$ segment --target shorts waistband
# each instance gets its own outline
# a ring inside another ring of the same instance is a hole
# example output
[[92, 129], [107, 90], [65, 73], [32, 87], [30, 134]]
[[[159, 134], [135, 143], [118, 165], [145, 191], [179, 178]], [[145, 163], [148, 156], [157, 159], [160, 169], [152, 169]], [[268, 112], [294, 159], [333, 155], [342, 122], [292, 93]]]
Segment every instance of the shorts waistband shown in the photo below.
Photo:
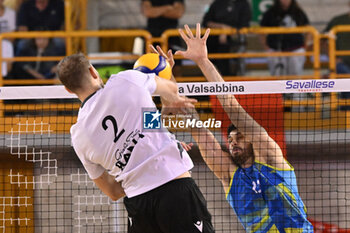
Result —
[[126, 197], [124, 198], [131, 200], [135, 198], [141, 197], [147, 195], [151, 193], [155, 193], [160, 192], [164, 189], [171, 185], [176, 185], [181, 183], [186, 184], [190, 184], [188, 185], [195, 184], [195, 183], [194, 179], [191, 177], [183, 177], [185, 178], [180, 178], [172, 180], [162, 185], [147, 192], [130, 198]]

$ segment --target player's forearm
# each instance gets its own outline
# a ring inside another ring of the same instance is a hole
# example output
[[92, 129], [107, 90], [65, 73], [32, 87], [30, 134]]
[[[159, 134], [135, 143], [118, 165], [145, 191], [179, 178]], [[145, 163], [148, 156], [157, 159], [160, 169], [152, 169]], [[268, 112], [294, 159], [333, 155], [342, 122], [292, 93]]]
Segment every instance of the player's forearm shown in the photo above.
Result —
[[202, 157], [205, 162], [212, 171], [214, 171], [214, 166], [215, 162], [214, 157], [215, 151], [220, 150], [221, 150], [221, 148], [217, 141], [215, 139], [211, 132], [207, 129], [202, 128], [199, 128], [195, 129], [191, 129], [191, 134], [193, 139], [194, 139], [198, 146]]
[[111, 200], [116, 201], [125, 196], [125, 193], [121, 185], [121, 183], [116, 181], [114, 177], [108, 174], [109, 173], [105, 171], [99, 178], [93, 180], [97, 186], [98, 187], [99, 187], [102, 192], [108, 196]]
[[207, 129], [201, 129], [197, 131], [192, 131], [192, 137], [196, 142], [200, 151], [201, 156], [207, 165], [221, 181], [226, 181], [228, 184], [230, 177], [230, 167], [232, 167], [232, 161], [228, 153], [222, 151], [221, 145], [219, 143], [216, 139], [214, 135]]
[[[199, 61], [197, 61], [197, 64], [203, 73], [208, 82], [225, 82], [224, 80], [213, 64], [209, 59], [206, 58]], [[218, 96], [219, 101], [220, 101], [227, 113], [237, 114], [237, 116], [240, 109], [241, 111], [241, 107], [234, 96], [229, 96], [227, 95], [221, 96], [222, 95]]]
[[196, 62], [199, 67], [204, 75], [208, 82], [224, 82], [224, 80], [211, 61], [207, 58], [204, 58], [197, 61]]
[[155, 93], [156, 94], [158, 94], [164, 102], [169, 103], [171, 103], [179, 98], [178, 93], [178, 87], [175, 82], [170, 81], [157, 77], [156, 78], [157, 87]]
[[124, 197], [125, 196], [125, 192], [122, 189], [120, 183], [117, 183], [117, 187], [114, 191], [113, 189], [110, 193], [105, 193], [112, 201], [116, 201]]
[[[163, 107], [166, 106], [170, 105], [171, 103], [165, 99], [161, 96], [160, 95], [160, 99]], [[172, 74], [170, 81], [173, 81], [171, 82], [176, 83], [176, 80], [174, 76]]]
[[116, 187], [111, 194], [110, 197], [113, 201], [116, 201], [126, 196], [126, 195], [119, 182], [116, 182]]
[[[228, 115], [232, 123], [243, 132], [248, 134], [252, 134], [255, 129], [260, 126], [255, 122], [238, 102], [233, 95], [219, 95], [218, 98], [223, 107], [225, 111]], [[215, 67], [209, 59], [202, 59], [199, 61], [197, 61], [197, 65], [199, 66], [207, 80], [207, 81], [212, 82], [224, 82], [224, 80]], [[245, 119], [243, 121], [239, 119]]]

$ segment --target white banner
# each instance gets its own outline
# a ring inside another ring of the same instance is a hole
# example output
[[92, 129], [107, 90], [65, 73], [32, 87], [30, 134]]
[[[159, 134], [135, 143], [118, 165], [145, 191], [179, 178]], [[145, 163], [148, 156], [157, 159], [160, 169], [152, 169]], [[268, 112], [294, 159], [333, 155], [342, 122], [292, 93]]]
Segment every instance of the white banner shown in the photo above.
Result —
[[[236, 95], [247, 94], [266, 94], [289, 93], [301, 93], [308, 92], [306, 93], [325, 92], [350, 92], [350, 79], [319, 79], [315, 80], [294, 80], [272, 81], [255, 81], [233, 82], [213, 82], [191, 83], [178, 83], [179, 91], [180, 95], [192, 96], [211, 95], [221, 95], [232, 94]], [[0, 90], [0, 99], [4, 100], [17, 99], [56, 99], [67, 98], [65, 99], [78, 98], [73, 94], [68, 93], [62, 85], [56, 85], [52, 86], [23, 86], [1, 87]]]
[[334, 80], [330, 79], [323, 80], [322, 78], [317, 80], [294, 80], [272, 81], [256, 81], [234, 82], [214, 82], [210, 83], [206, 82], [200, 83], [178, 83], [179, 89], [179, 93], [183, 95], [191, 96], [206, 95], [219, 95], [232, 94], [236, 95], [245, 94], [266, 94], [289, 93], [301, 93], [306, 92], [310, 93], [321, 92], [350, 92], [350, 79], [338, 79]]
[[60, 99], [64, 98], [67, 99], [77, 98], [75, 94], [71, 94], [65, 89], [63, 85], [52, 85], [50, 86], [18, 86], [4, 87], [0, 87], [0, 99], [4, 100], [19, 99]]

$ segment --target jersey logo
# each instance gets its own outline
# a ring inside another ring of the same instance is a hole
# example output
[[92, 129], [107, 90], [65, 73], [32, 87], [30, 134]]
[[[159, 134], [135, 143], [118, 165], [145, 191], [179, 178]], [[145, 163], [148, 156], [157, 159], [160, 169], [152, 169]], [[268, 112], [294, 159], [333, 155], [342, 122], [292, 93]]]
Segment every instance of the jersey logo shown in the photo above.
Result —
[[158, 109], [157, 111], [144, 111], [143, 114], [143, 129], [161, 129], [161, 114]]
[[114, 156], [117, 161], [115, 164], [115, 166], [116, 166], [122, 170], [124, 170], [124, 169], [128, 163], [128, 162], [135, 147], [138, 142], [138, 140], [143, 138], [145, 136], [138, 130], [134, 131], [132, 131], [126, 138], [123, 144], [123, 148], [119, 149], [117, 149]]
[[261, 193], [262, 191], [261, 192], [260, 182], [258, 179], [255, 183], [255, 181], [252, 181], [252, 186], [253, 184], [252, 190], [256, 193]]
[[198, 222], [194, 223], [195, 227], [201, 232], [203, 231], [203, 221], [196, 221]]

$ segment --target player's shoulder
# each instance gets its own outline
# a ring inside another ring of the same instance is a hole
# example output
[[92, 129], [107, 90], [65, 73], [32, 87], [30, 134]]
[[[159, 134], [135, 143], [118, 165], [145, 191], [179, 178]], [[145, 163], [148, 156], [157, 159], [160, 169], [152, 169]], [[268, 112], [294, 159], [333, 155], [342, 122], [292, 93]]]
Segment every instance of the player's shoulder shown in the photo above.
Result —
[[111, 76], [106, 85], [108, 87], [114, 86], [122, 84], [122, 85], [126, 85], [124, 87], [125, 89], [127, 85], [130, 85], [136, 86], [140, 88], [144, 88], [148, 89], [150, 86], [153, 91], [154, 91], [156, 85], [155, 78], [155, 74], [153, 73], [146, 74], [136, 70], [125, 70], [127, 71], [118, 72], [120, 73]]
[[110, 82], [114, 82], [123, 80], [132, 82], [139, 81], [143, 79], [147, 79], [149, 77], [154, 77], [154, 74], [146, 74], [136, 70], [125, 70], [111, 76], [108, 81], [107, 83]]

